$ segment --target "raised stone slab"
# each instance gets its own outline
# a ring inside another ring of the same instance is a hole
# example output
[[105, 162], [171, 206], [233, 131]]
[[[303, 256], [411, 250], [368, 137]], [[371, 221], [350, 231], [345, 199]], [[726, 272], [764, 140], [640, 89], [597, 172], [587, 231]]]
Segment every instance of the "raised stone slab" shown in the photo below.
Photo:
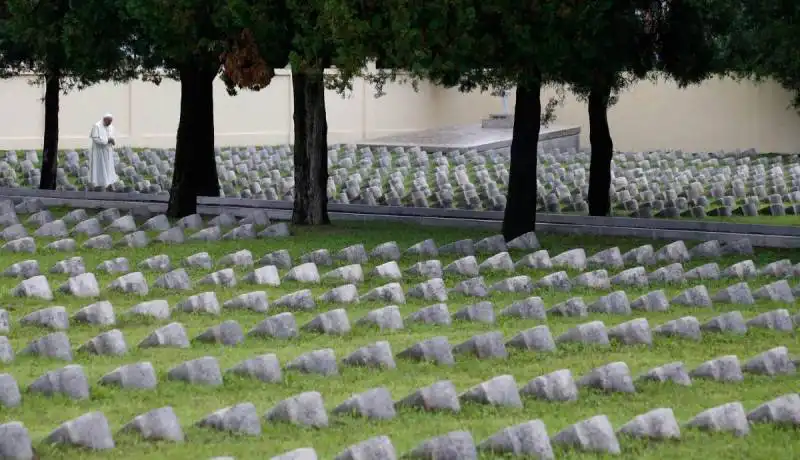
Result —
[[[389, 148], [398, 147], [410, 148], [415, 147], [428, 151], [475, 150], [480, 152], [492, 149], [505, 148], [510, 146], [512, 137], [512, 128], [485, 129], [481, 124], [468, 124], [436, 128], [374, 138], [361, 141], [356, 144], [360, 147], [364, 146], [385, 147]], [[579, 149], [580, 139], [580, 127], [551, 125], [547, 127], [540, 127], [539, 145], [546, 149], [558, 148], [564, 150], [570, 148]]]

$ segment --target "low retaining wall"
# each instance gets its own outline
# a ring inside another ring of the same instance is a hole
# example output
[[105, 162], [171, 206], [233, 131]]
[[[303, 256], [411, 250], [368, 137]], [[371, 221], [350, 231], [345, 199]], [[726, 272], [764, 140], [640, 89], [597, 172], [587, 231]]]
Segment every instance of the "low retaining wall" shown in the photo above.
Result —
[[[753, 246], [781, 248], [800, 248], [800, 227], [753, 224], [618, 217], [596, 217], [542, 213], [537, 216], [536, 228], [537, 232], [579, 235], [633, 237], [638, 238], [679, 240], [708, 240], [731, 241], [743, 238], [749, 239]], [[331, 204], [328, 209], [332, 220], [383, 221], [406, 222], [427, 225], [485, 228], [499, 230], [502, 222], [502, 212], [484, 211]], [[168, 196], [126, 193], [98, 192], [62, 192], [15, 188], [0, 188], [0, 197], [18, 202], [36, 197], [49, 206], [64, 206], [80, 208], [108, 208], [113, 207], [123, 210], [146, 210], [153, 213], [166, 212]], [[289, 220], [292, 210], [292, 202], [228, 198], [211, 198], [206, 197], [198, 199], [198, 212], [205, 214], [216, 214], [227, 212], [243, 217], [256, 209], [267, 211], [271, 218], [278, 220]]]

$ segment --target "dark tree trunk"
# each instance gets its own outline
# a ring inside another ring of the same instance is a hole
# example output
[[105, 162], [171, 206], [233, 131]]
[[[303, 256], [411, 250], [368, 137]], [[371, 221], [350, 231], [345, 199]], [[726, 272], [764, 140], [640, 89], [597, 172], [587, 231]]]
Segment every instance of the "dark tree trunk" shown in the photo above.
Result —
[[518, 85], [516, 91], [516, 101], [514, 111], [514, 118], [513, 135], [510, 150], [510, 171], [507, 200], [502, 227], [502, 235], [508, 241], [535, 229], [537, 197], [537, 175], [538, 141], [540, 129], [541, 117], [540, 84], [533, 85]]
[[588, 103], [588, 108], [590, 131], [591, 154], [588, 197], [589, 211], [590, 216], [606, 216], [610, 214], [611, 161], [613, 157], [613, 144], [607, 118], [607, 113], [611, 90], [609, 86], [598, 86], [590, 91]]
[[294, 176], [295, 181], [292, 223], [300, 225], [321, 225], [330, 223], [327, 210], [328, 197], [327, 192], [328, 171], [327, 162], [327, 125], [324, 95], [324, 83], [322, 71], [311, 73], [293, 72], [292, 77], [294, 108]]
[[39, 188], [45, 190], [55, 190], [58, 162], [59, 115], [60, 103], [60, 71], [54, 70], [47, 73], [46, 77], [44, 102], [45, 112], [41, 174]]
[[181, 85], [180, 119], [177, 134], [175, 162], [167, 214], [172, 217], [180, 218], [197, 212], [197, 196], [220, 196], [220, 191], [216, 167], [214, 137], [213, 81], [218, 71], [212, 66], [188, 66], [179, 70]]

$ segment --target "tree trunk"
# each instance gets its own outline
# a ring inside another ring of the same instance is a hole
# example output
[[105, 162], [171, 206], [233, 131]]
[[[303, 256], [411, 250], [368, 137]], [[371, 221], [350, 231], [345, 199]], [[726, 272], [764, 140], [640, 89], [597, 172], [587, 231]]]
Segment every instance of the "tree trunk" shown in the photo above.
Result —
[[542, 86], [538, 83], [534, 85], [518, 85], [516, 91], [516, 101], [514, 111], [514, 118], [513, 135], [510, 150], [510, 162], [509, 181], [506, 205], [502, 227], [502, 234], [507, 241], [534, 230], [536, 217], [538, 140], [540, 131], [541, 111], [540, 90]]
[[601, 86], [591, 89], [588, 100], [588, 108], [590, 131], [591, 154], [588, 197], [589, 211], [590, 216], [606, 216], [610, 214], [611, 165], [613, 156], [613, 145], [607, 118], [607, 113], [611, 90], [610, 86]]
[[220, 196], [220, 192], [215, 157], [213, 91], [213, 81], [217, 74], [216, 67], [188, 66], [179, 70], [181, 85], [180, 119], [177, 134], [175, 162], [167, 214], [172, 217], [180, 218], [197, 212], [197, 196]]
[[292, 72], [294, 109], [294, 177], [295, 181], [292, 223], [300, 225], [321, 225], [330, 223], [327, 211], [328, 198], [327, 193], [328, 170], [327, 163], [327, 126], [323, 74], [321, 70], [318, 72], [308, 73]]
[[44, 102], [45, 112], [41, 174], [39, 188], [45, 190], [55, 190], [58, 164], [59, 114], [60, 104], [60, 71], [54, 70], [47, 73], [46, 77]]

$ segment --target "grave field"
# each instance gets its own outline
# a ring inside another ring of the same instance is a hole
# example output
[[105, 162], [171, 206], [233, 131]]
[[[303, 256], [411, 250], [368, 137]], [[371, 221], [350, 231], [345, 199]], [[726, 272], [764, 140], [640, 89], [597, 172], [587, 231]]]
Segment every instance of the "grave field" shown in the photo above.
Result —
[[[22, 424], [40, 458], [190, 459], [229, 456], [237, 459], [270, 458], [295, 450], [294, 459], [323, 458], [389, 458], [423, 450], [439, 458], [473, 458], [473, 445], [479, 446], [479, 458], [505, 458], [483, 442], [503, 429], [527, 442], [498, 441], [495, 447], [539, 452], [545, 458], [587, 459], [619, 449], [619, 458], [656, 459], [711, 458], [785, 459], [800, 453], [800, 403], [794, 357], [799, 345], [795, 332], [796, 296], [800, 295], [800, 251], [753, 248], [744, 242], [717, 244], [654, 243], [629, 239], [528, 235], [507, 245], [494, 234], [473, 230], [376, 223], [338, 223], [325, 229], [291, 228], [256, 212], [240, 222], [228, 215], [185, 218], [177, 223], [162, 216], [136, 217], [111, 209], [98, 212], [44, 207], [36, 200], [0, 204], [1, 239], [0, 328], [0, 447]], [[456, 457], [442, 456], [446, 446], [461, 449]], [[421, 445], [425, 440], [450, 434], [448, 440]], [[625, 425], [636, 416], [649, 413], [635, 425]], [[371, 442], [347, 452], [348, 447], [367, 440]]]
[[[758, 154], [754, 151], [736, 152], [704, 152], [654, 151], [654, 152], [616, 152], [612, 166], [612, 214], [617, 216], [698, 219], [800, 226], [800, 156]], [[508, 147], [485, 151], [463, 150], [428, 152], [415, 147], [332, 145], [328, 155], [329, 178], [327, 190], [332, 203], [378, 206], [501, 211], [505, 208], [509, 161]], [[220, 147], [217, 152], [217, 165], [222, 197], [292, 201], [294, 189], [292, 150], [290, 146]], [[577, 214], [586, 214], [590, 151], [540, 146], [537, 195], [539, 212]], [[174, 150], [121, 147], [115, 153], [115, 164], [120, 180], [109, 187], [110, 191], [165, 195], [169, 190], [174, 164]], [[0, 157], [0, 187], [38, 187], [40, 152], [5, 151]], [[59, 152], [58, 190], [100, 190], [89, 185], [88, 155], [85, 150]]]

